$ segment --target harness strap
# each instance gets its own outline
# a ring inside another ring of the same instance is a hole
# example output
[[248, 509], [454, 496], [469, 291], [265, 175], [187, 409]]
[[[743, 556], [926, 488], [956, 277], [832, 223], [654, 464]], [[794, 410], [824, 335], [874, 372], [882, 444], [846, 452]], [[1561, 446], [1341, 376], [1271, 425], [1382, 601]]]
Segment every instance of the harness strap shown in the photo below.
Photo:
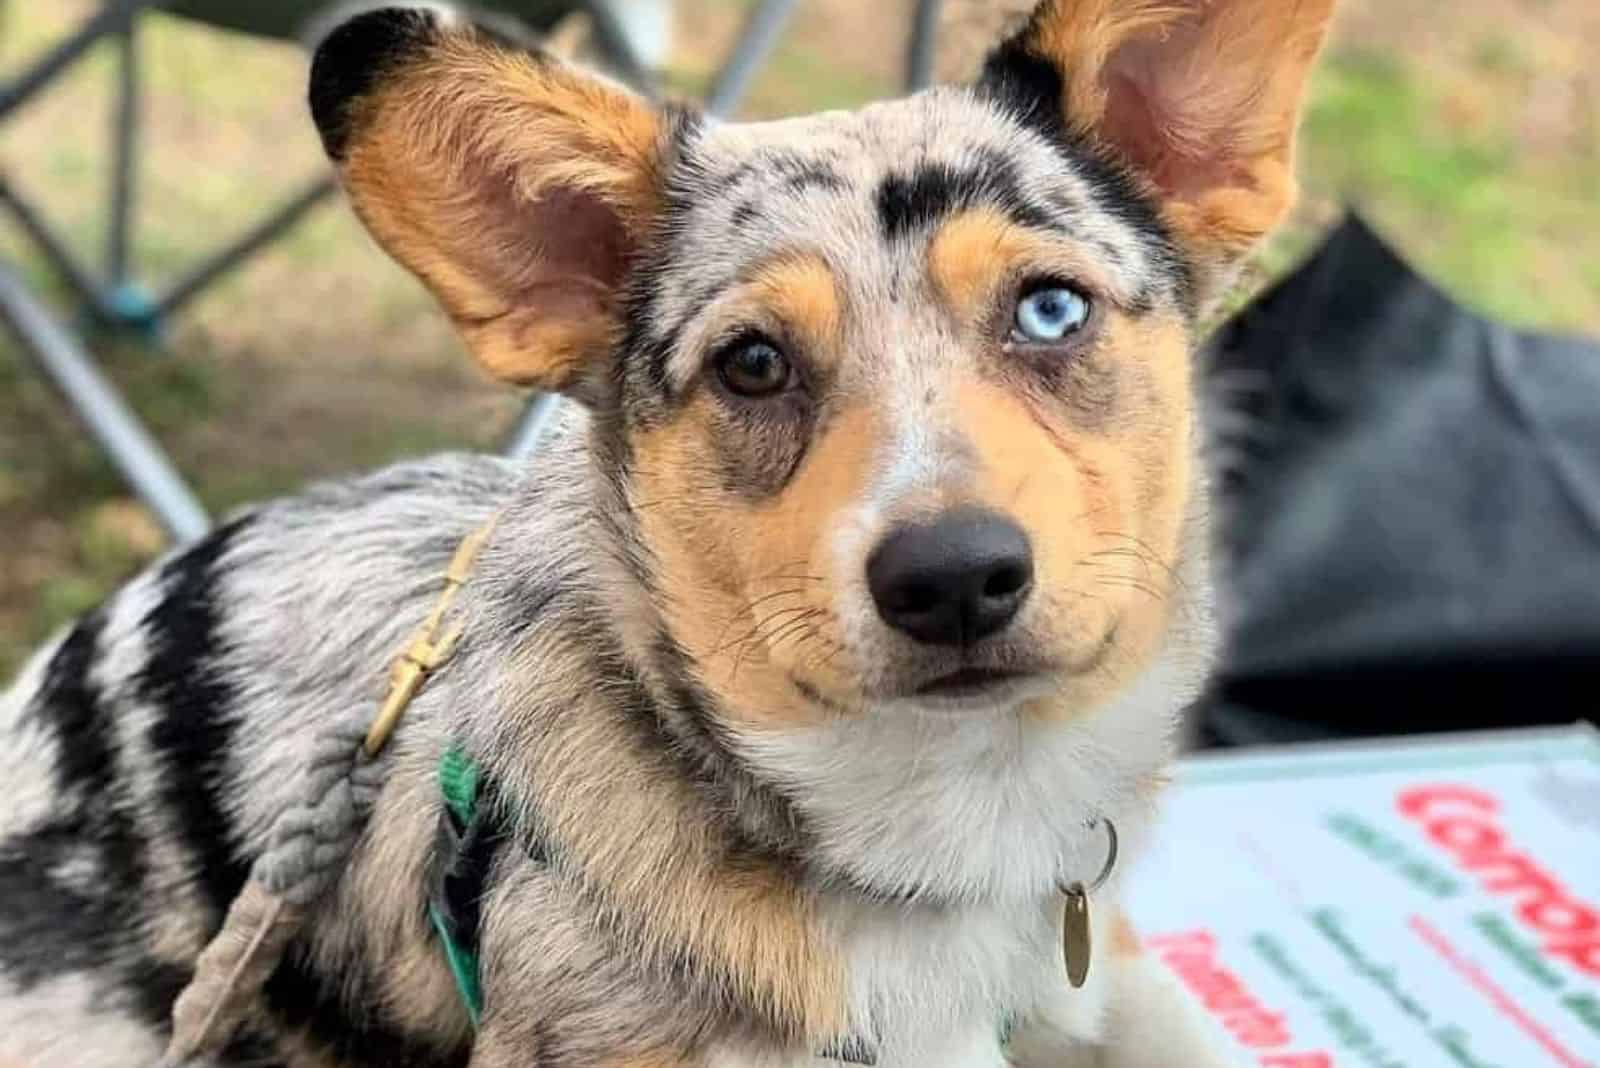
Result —
[[[410, 702], [453, 653], [462, 634], [462, 624], [446, 620], [458, 591], [467, 581], [498, 517], [494, 517], [463, 539], [449, 562], [437, 603], [415, 636], [391, 664], [389, 691], [376, 718], [359, 711], [333, 715], [317, 736], [307, 765], [303, 795], [288, 799], [272, 825], [267, 849], [251, 864], [249, 877], [227, 912], [221, 928], [200, 953], [193, 976], [172, 1005], [172, 1031], [161, 1063], [166, 1067], [193, 1063], [221, 1050], [247, 1016], [317, 902], [338, 879], [363, 832], [386, 775], [385, 744]], [[462, 975], [477, 974], [464, 965]]]
[[494, 854], [504, 836], [489, 804], [480, 805], [481, 776], [478, 767], [461, 749], [453, 747], [444, 752], [437, 770], [443, 802], [439, 823], [437, 854], [439, 866], [428, 908], [430, 922], [438, 936], [461, 999], [475, 1029], [480, 1023], [483, 1003], [478, 954], [482, 898]]

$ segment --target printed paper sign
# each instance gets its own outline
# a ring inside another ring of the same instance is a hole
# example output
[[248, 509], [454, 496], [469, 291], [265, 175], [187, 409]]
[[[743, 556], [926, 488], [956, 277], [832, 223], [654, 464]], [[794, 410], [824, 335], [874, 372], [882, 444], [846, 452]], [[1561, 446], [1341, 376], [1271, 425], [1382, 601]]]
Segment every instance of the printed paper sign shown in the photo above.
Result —
[[1151, 951], [1181, 979], [1243, 1052], [1243, 1063], [1269, 1068], [1600, 1068], [1600, 732], [1576, 728], [1388, 745], [1319, 747], [1193, 758], [1184, 764], [1150, 851], [1129, 879], [1129, 914]]

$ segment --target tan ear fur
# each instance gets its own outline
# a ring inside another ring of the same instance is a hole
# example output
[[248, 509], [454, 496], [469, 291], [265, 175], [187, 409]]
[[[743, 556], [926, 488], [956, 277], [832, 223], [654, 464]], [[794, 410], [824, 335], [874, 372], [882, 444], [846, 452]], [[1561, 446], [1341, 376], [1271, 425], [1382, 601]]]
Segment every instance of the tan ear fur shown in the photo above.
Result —
[[497, 42], [468, 25], [434, 24], [430, 35], [390, 62], [365, 92], [341, 103], [337, 146], [330, 142], [353, 206], [380, 244], [428, 285], [453, 319], [473, 354], [491, 372], [504, 380], [549, 389], [579, 389], [587, 371], [614, 345], [618, 327], [617, 290], [657, 207], [662, 125], [652, 107], [621, 89], [558, 61]]
[[1203, 270], [1223, 270], [1284, 218], [1294, 201], [1293, 150], [1297, 121], [1311, 67], [1331, 19], [1334, 0], [1044, 0], [1022, 32], [1022, 46], [1033, 55], [1049, 61], [1061, 74], [1061, 111], [1068, 127], [1094, 136], [1121, 157], [1154, 192], [1170, 226]]

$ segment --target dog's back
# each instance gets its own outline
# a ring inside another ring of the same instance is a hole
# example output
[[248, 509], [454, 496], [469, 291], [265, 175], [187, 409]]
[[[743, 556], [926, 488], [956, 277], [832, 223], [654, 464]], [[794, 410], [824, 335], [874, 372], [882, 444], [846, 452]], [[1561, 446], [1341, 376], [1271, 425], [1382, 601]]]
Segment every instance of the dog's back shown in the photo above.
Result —
[[[157, 563], [36, 655], [0, 700], [0, 779], [8, 795], [0, 817], [0, 1065], [153, 1064], [176, 997], [260, 850], [269, 821], [304, 768], [305, 752], [320, 719], [371, 705], [382, 692], [384, 668], [437, 595], [436, 581], [458, 540], [505, 501], [520, 477], [511, 464], [488, 458], [444, 457], [338, 483], [240, 514], [202, 540]], [[324, 1000], [324, 991], [297, 989], [292, 976], [273, 990], [285, 1002]]]

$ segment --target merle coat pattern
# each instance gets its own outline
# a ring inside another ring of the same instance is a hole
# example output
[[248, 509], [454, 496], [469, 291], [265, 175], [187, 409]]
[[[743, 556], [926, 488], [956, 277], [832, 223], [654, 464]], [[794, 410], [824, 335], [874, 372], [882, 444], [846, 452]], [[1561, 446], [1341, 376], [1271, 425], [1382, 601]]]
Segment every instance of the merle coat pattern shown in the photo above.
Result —
[[[1097, 952], [1086, 987], [1068, 989], [1060, 960], [1060, 885], [1099, 868], [1106, 817], [1134, 849], [1148, 827], [1179, 712], [1202, 684], [1212, 638], [1190, 352], [1196, 325], [1241, 256], [1288, 208], [1293, 125], [1306, 72], [1328, 17], [1328, 0], [1048, 0], [994, 55], [978, 83], [841, 113], [752, 125], [716, 123], [685, 108], [652, 109], [604, 81], [527, 51], [440, 8], [385, 10], [346, 22], [318, 50], [311, 108], [358, 212], [380, 242], [433, 289], [477, 359], [503, 379], [564, 391], [578, 402], [533, 464], [457, 456], [405, 464], [242, 511], [199, 543], [175, 550], [37, 653], [0, 701], [0, 1068], [157, 1063], [173, 1000], [300, 782], [319, 723], [381, 699], [387, 665], [430, 609], [454, 545], [495, 515], [498, 524], [460, 601], [467, 634], [456, 657], [423, 691], [385, 755], [389, 778], [347, 872], [291, 951], [218, 1065], [672, 1068], [831, 1063], [1217, 1068], [1228, 1058], [1115, 913], [1116, 878], [1095, 900]], [[891, 535], [950, 515], [1002, 517], [1028, 553], [1001, 633], [907, 637], [868, 573]], [[456, 744], [478, 758], [504, 799], [507, 833], [491, 855], [482, 903], [483, 1026], [472, 1029], [423, 911], [435, 874], [439, 754]], [[1042, 286], [1082, 297], [1083, 316], [1059, 339], [1019, 334], [1020, 303]]]

